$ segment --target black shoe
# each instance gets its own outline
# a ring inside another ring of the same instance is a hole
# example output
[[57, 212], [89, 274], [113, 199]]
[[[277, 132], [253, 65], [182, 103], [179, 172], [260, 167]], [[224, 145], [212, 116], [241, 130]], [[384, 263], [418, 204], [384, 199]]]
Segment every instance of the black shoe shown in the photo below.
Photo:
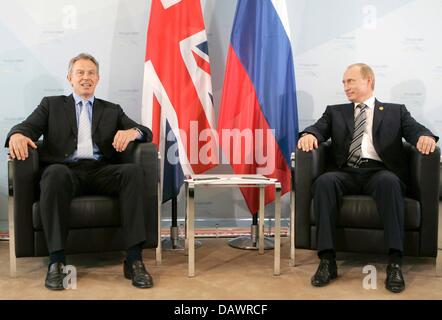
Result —
[[390, 263], [387, 267], [386, 272], [387, 276], [385, 281], [386, 289], [394, 293], [398, 293], [402, 292], [405, 288], [405, 284], [403, 276], [400, 265], [395, 263]]
[[63, 280], [66, 275], [63, 271], [62, 268], [64, 267], [64, 263], [60, 262], [57, 262], [53, 263], [49, 266], [45, 281], [45, 287], [52, 290], [61, 290], [65, 289], [63, 285]]
[[149, 288], [153, 286], [153, 280], [151, 276], [147, 271], [142, 261], [140, 260], [136, 260], [129, 266], [128, 262], [124, 260], [124, 274], [125, 278], [132, 280], [132, 285], [138, 288]]
[[331, 280], [337, 278], [337, 267], [336, 262], [335, 260], [321, 259], [320, 263], [317, 270], [315, 274], [312, 278], [311, 280], [311, 284], [316, 287], [321, 287], [325, 286], [329, 284]]

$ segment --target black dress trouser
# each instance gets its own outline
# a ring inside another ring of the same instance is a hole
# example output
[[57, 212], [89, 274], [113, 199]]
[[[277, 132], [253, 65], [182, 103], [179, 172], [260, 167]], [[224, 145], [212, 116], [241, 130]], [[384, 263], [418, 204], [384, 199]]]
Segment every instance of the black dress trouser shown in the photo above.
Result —
[[69, 226], [70, 205], [73, 198], [77, 196], [90, 194], [99, 195], [118, 196], [119, 200], [121, 220], [125, 242], [125, 247], [129, 248], [146, 240], [146, 223], [145, 219], [146, 203], [144, 170], [137, 164], [107, 164], [101, 161], [89, 160], [82, 160], [78, 162], [63, 164], [52, 164], [44, 168], [40, 182], [40, 214], [49, 252], [52, 252], [65, 249]]
[[394, 249], [403, 252], [404, 232], [404, 202], [405, 184], [392, 172], [381, 165], [369, 168], [356, 168], [346, 167], [338, 171], [327, 172], [319, 176], [315, 181], [312, 188], [314, 198], [313, 203], [317, 229], [317, 248], [318, 252], [325, 250], [335, 250], [336, 246], [336, 217], [344, 195], [361, 194], [370, 195], [376, 203], [377, 210], [383, 220], [385, 239], [387, 249]]

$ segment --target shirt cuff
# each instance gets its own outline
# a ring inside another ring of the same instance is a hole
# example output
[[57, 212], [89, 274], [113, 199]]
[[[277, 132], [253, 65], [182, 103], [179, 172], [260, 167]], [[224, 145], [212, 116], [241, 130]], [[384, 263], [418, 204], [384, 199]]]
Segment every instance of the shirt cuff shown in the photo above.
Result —
[[132, 128], [138, 132], [138, 137], [137, 135], [136, 140], [143, 140], [144, 134], [139, 128], [136, 127]]

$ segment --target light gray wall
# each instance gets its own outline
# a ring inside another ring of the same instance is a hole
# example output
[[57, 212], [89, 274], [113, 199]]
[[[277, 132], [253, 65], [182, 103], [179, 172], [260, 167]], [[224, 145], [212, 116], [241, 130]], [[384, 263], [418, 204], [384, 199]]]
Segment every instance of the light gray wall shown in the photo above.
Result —
[[[370, 0], [288, 0], [287, 4], [294, 56], [300, 129], [310, 124], [322, 114], [327, 104], [345, 102], [341, 81], [343, 69], [350, 63], [366, 62], [372, 65], [377, 75], [376, 96], [382, 101], [405, 103], [413, 115], [437, 134], [442, 134], [442, 100], [439, 95], [442, 84], [442, 47], [440, 39], [442, 4], [441, 0]], [[101, 62], [101, 82], [95, 95], [121, 104], [128, 115], [138, 121], [140, 117], [141, 95], [146, 34], [150, 4], [150, 0], [44, 0], [30, 0], [12, 1], [0, 0], [0, 133], [0, 144], [4, 143], [5, 135], [12, 125], [20, 121], [34, 109], [44, 95], [69, 94], [69, 86], [65, 79], [68, 59], [79, 52], [84, 51], [94, 54]], [[237, 0], [201, 0], [208, 35], [215, 106], [217, 116], [224, 76], [225, 60]], [[201, 193], [197, 206], [199, 216], [208, 220], [228, 219], [230, 223], [250, 216], [237, 189], [220, 190]], [[0, 220], [6, 219], [6, 149], [2, 149], [0, 156]], [[286, 197], [283, 204], [283, 215], [288, 216], [288, 202]], [[216, 172], [229, 172], [229, 167], [220, 167]], [[169, 215], [169, 206], [165, 205], [165, 217]], [[180, 216], [184, 208], [180, 205]]]

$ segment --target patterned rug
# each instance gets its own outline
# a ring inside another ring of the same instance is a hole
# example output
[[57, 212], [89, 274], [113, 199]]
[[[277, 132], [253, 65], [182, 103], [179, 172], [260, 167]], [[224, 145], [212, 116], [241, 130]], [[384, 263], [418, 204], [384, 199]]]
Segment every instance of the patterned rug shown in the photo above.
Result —
[[[250, 227], [246, 228], [199, 228], [195, 229], [195, 236], [200, 237], [225, 237], [229, 238], [241, 236], [250, 235]], [[289, 227], [281, 227], [281, 237], [288, 236], [289, 232]], [[170, 236], [170, 228], [162, 228], [161, 232], [162, 236]], [[265, 236], [274, 236], [274, 229], [269, 231], [266, 227], [265, 232]], [[184, 232], [180, 230], [180, 236], [184, 236]]]
[[[195, 230], [195, 236], [200, 237], [224, 237], [229, 238], [247, 235], [250, 235], [250, 228], [199, 228]], [[9, 240], [9, 236], [8, 231], [0, 231], [0, 240]], [[288, 236], [289, 227], [281, 227], [281, 236]], [[162, 236], [170, 236], [170, 228], [163, 228], [161, 231]], [[269, 233], [266, 228], [265, 234], [268, 236], [273, 236], [274, 234], [273, 228]], [[180, 234], [182, 236], [184, 235], [182, 231]]]
[[8, 231], [0, 231], [0, 241], [3, 240], [9, 240], [9, 235]]

